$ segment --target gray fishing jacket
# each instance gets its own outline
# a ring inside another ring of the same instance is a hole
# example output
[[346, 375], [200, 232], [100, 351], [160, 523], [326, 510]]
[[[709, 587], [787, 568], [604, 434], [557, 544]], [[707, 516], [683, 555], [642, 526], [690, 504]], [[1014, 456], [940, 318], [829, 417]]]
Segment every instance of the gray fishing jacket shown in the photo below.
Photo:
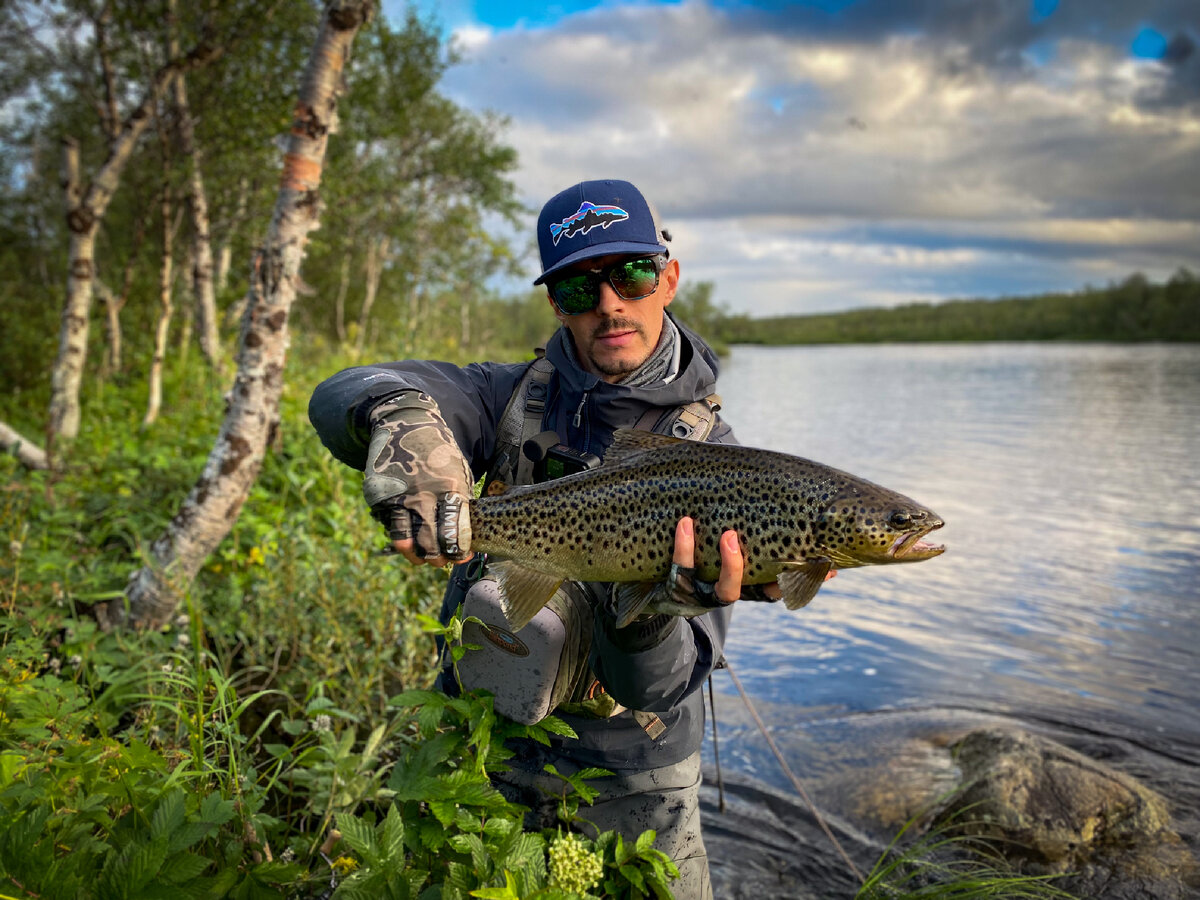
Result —
[[[624, 707], [657, 713], [667, 730], [652, 740], [627, 711], [606, 720], [563, 715], [579, 736], [578, 740], [558, 739], [562, 751], [581, 764], [620, 770], [642, 769], [675, 764], [700, 749], [705, 715], [700, 688], [720, 658], [732, 610], [719, 609], [699, 617], [671, 620], [648, 649], [637, 649], [608, 628], [596, 627], [592, 643], [591, 668], [609, 693]], [[478, 480], [493, 458], [498, 422], [529, 364], [476, 363], [463, 367], [436, 361], [404, 361], [346, 369], [318, 385], [309, 403], [309, 416], [324, 445], [342, 462], [362, 471], [369, 443], [369, 414], [376, 404], [402, 390], [417, 389], [432, 395]], [[561, 327], [548, 343], [546, 356], [556, 369], [549, 383], [542, 428], [555, 431], [564, 444], [602, 457], [616, 428], [633, 426], [651, 406], [672, 409], [715, 393], [718, 362], [714, 352], [696, 335], [678, 322], [682, 342], [679, 375], [670, 383], [631, 387], [606, 382], [574, 365], [564, 345], [570, 334]], [[454, 568], [443, 604], [443, 621], [456, 609], [470, 585], [464, 564]], [[729, 425], [718, 418], [708, 440], [723, 443], [736, 443]]]

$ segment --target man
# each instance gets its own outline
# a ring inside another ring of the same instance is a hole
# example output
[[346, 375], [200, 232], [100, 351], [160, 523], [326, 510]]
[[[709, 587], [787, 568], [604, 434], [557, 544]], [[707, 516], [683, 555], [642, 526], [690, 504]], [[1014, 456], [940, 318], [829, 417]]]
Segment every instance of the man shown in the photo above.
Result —
[[[481, 363], [461, 368], [441, 362], [409, 361], [349, 369], [319, 385], [310, 403], [310, 417], [326, 446], [342, 461], [366, 472], [364, 495], [374, 514], [387, 528], [397, 551], [413, 564], [456, 564], [443, 605], [444, 621], [463, 603], [494, 600], [495, 582], [479, 579], [481, 566], [462, 564], [470, 555], [467, 499], [478, 476], [496, 468], [513, 417], [533, 414], [539, 429], [572, 450], [602, 458], [616, 428], [660, 425], [664, 421], [695, 425], [697, 408], [704, 427], [692, 436], [732, 443], [731, 429], [715, 415], [716, 356], [707, 345], [666, 313], [678, 287], [680, 269], [663, 242], [669, 239], [638, 189], [624, 181], [586, 181], [557, 194], [541, 211], [537, 228], [543, 272], [534, 283], [543, 284], [560, 327], [546, 347], [545, 382], [536, 402], [527, 402], [530, 364]], [[589, 651], [582, 654], [587, 678], [555, 673], [557, 658], [491, 688], [515, 686], [563, 699], [562, 686], [573, 694], [551, 706], [578, 733], [578, 739], [558, 739], [550, 749], [532, 742], [514, 748], [513, 771], [497, 777], [505, 795], [531, 808], [530, 821], [536, 828], [554, 824], [539, 788], [560, 786], [542, 770], [548, 762], [565, 774], [596, 765], [615, 774], [593, 783], [601, 792], [596, 804], [579, 812], [602, 830], [618, 829], [630, 840], [649, 827], [658, 831], [657, 846], [674, 859], [682, 877], [671, 885], [677, 897], [709, 898], [711, 890], [697, 807], [704, 712], [700, 687], [720, 659], [733, 601], [741, 595], [742, 562], [736, 534], [727, 530], [720, 541], [721, 573], [715, 586], [692, 580], [694, 523], [685, 518], [677, 524], [671, 584], [665, 588], [701, 598], [714, 611], [691, 619], [652, 614], [617, 629], [607, 585], [566, 585], [557, 615]], [[611, 698], [607, 706], [588, 706], [599, 694]], [[506, 474], [523, 470], [508, 457]]]

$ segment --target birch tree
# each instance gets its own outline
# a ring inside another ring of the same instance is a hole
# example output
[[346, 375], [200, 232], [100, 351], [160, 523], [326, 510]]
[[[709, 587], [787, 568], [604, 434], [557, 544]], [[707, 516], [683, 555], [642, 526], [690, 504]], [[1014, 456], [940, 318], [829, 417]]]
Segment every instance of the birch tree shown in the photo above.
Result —
[[342, 75], [355, 35], [373, 12], [373, 0], [331, 0], [326, 10], [302, 80], [291, 130], [286, 142], [282, 178], [268, 235], [253, 261], [250, 292], [238, 342], [236, 375], [220, 430], [201, 476], [164, 532], [151, 546], [148, 563], [132, 575], [126, 590], [126, 604], [100, 613], [107, 622], [144, 627], [158, 627], [172, 615], [180, 595], [234, 523], [260, 469], [266, 450], [279, 424], [279, 405], [288, 340], [288, 324], [309, 233], [319, 225], [319, 189], [329, 134], [335, 130], [337, 100], [342, 87]]
[[12, 454], [27, 468], [38, 469], [48, 469], [48, 462], [46, 454], [39, 446], [23, 436], [13, 428], [4, 422], [0, 420], [0, 448]]
[[[187, 169], [187, 201], [191, 222], [190, 274], [201, 349], [210, 364], [219, 368], [221, 360], [221, 348], [218, 331], [217, 310], [214, 286], [214, 269], [207, 196], [202, 170], [202, 151], [197, 143], [194, 124], [189, 107], [186, 77], [182, 73], [174, 80], [173, 101], [180, 151]], [[168, 0], [168, 58], [178, 57], [177, 27], [175, 21], [175, 0]]]
[[58, 438], [70, 440], [77, 436], [80, 423], [79, 396], [86, 358], [90, 307], [93, 299], [94, 253], [97, 232], [135, 147], [152, 121], [152, 112], [180, 72], [210, 63], [221, 56], [224, 48], [204, 38], [184, 56], [167, 62], [155, 74], [131, 113], [125, 118], [104, 162], [88, 182], [82, 180], [78, 140], [71, 137], [64, 138], [64, 172], [63, 185], [66, 201], [66, 218], [69, 236], [67, 288], [60, 328], [58, 353], [51, 377], [51, 395], [47, 433], [47, 449], [51, 454]]
[[165, 125], [160, 119], [158, 125], [161, 152], [162, 182], [160, 195], [161, 253], [159, 280], [159, 299], [160, 307], [155, 330], [154, 348], [148, 378], [148, 402], [142, 425], [147, 428], [156, 421], [161, 407], [162, 395], [162, 378], [167, 348], [169, 329], [174, 310], [172, 300], [174, 273], [173, 251], [176, 228], [173, 218], [170, 145]]

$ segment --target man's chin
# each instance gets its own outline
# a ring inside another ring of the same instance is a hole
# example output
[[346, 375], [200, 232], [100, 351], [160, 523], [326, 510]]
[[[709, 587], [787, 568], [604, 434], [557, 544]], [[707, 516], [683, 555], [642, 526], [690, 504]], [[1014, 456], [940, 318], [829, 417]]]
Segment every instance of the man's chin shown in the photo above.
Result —
[[644, 363], [645, 359], [638, 360], [634, 357], [619, 356], [608, 356], [597, 359], [594, 355], [591, 360], [594, 370], [602, 376], [608, 378], [622, 378], [634, 372]]

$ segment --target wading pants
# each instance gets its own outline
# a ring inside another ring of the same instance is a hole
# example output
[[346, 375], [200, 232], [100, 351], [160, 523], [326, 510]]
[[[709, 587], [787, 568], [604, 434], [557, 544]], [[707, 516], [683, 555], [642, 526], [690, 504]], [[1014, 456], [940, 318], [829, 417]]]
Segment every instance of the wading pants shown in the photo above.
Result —
[[[587, 784], [600, 792], [592, 805], [581, 804], [577, 815], [585, 821], [572, 827], [594, 839], [600, 831], [618, 831], [626, 841], [634, 841], [644, 830], [653, 829], [657, 834], [654, 846], [672, 859], [681, 875], [669, 884], [675, 900], [713, 900], [707, 857], [701, 833], [698, 800], [701, 779], [699, 752], [675, 765], [591, 780]], [[582, 768], [544, 747], [526, 757], [510, 759], [511, 771], [492, 775], [494, 784], [509, 800], [531, 808], [526, 817], [526, 828], [533, 831], [556, 825], [556, 810], [565, 782], [541, 770], [546, 763], [552, 763], [560, 773], [573, 774]]]

